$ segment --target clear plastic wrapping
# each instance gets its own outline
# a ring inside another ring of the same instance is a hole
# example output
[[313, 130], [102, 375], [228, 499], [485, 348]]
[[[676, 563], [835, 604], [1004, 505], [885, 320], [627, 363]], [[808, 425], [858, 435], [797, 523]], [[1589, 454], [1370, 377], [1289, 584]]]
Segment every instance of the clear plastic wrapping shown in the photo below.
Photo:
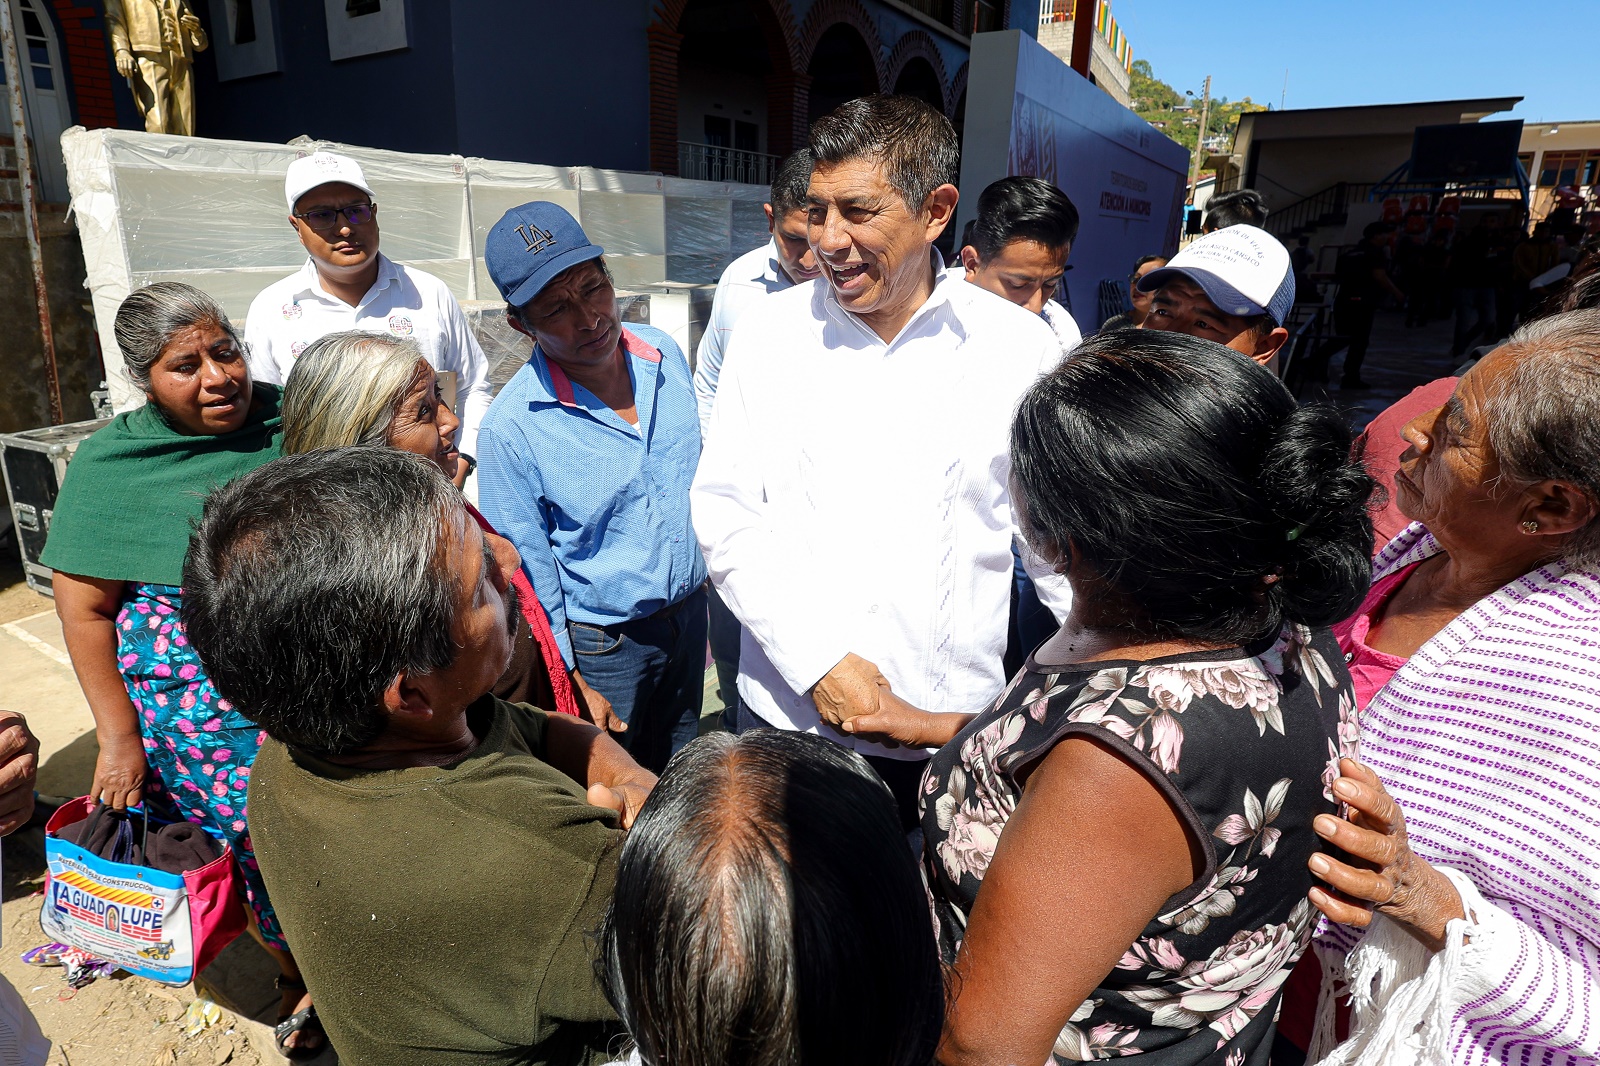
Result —
[[[289, 225], [282, 175], [294, 157], [321, 149], [343, 152], [361, 163], [379, 205], [385, 255], [440, 277], [463, 303], [496, 372], [506, 365], [503, 381], [527, 356], [527, 342], [507, 326], [481, 254], [487, 232], [508, 208], [535, 199], [554, 201], [575, 214], [591, 240], [605, 248], [619, 288], [639, 293], [683, 291], [713, 284], [729, 260], [767, 240], [764, 215], [765, 187], [584, 168], [556, 167], [455, 156], [402, 153], [302, 138], [284, 145], [74, 128], [62, 135], [63, 152], [114, 403], [119, 411], [138, 405], [144, 397], [124, 379], [112, 329], [116, 308], [132, 289], [160, 280], [182, 280], [205, 289], [241, 327], [252, 299], [266, 285], [300, 268], [305, 256]], [[686, 344], [698, 336], [708, 300], [674, 298], [697, 317], [670, 330]]]

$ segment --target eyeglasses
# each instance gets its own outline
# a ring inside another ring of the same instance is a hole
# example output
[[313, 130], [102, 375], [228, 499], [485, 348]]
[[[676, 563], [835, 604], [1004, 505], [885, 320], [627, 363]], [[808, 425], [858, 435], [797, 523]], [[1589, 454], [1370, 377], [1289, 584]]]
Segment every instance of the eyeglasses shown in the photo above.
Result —
[[376, 203], [364, 203], [333, 209], [319, 209], [303, 213], [295, 213], [294, 217], [300, 218], [315, 230], [324, 231], [334, 229], [341, 215], [353, 227], [363, 225], [371, 221], [376, 207]]

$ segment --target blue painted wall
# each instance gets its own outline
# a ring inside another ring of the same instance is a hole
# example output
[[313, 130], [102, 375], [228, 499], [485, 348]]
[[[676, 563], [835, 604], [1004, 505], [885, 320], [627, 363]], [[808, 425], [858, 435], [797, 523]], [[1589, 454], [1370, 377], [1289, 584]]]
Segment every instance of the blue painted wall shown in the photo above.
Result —
[[[410, 48], [398, 52], [331, 62], [322, 0], [273, 0], [283, 69], [277, 73], [219, 83], [211, 52], [196, 57], [197, 131], [201, 136], [279, 142], [302, 135], [403, 151], [448, 153], [558, 165], [588, 165], [611, 169], [649, 169], [649, 55], [647, 29], [653, 17], [653, 0], [407, 0]], [[923, 29], [935, 40], [949, 80], [967, 60], [967, 47], [879, 0], [865, 0], [887, 53], [908, 30]], [[793, 0], [795, 24], [802, 24], [814, 0]], [[1029, 0], [1013, 0], [1013, 6], [1035, 11]], [[209, 25], [209, 6], [195, 1]]]
[[410, 47], [403, 51], [331, 62], [322, 0], [275, 0], [281, 72], [219, 83], [210, 53], [197, 57], [197, 132], [203, 136], [282, 142], [301, 134], [400, 151], [448, 153], [552, 164], [642, 170], [648, 167], [648, 0], [469, 0], [408, 0]]
[[457, 0], [451, 7], [455, 81], [455, 127], [460, 154], [556, 165], [588, 165], [607, 169], [646, 170], [649, 166], [649, 63], [647, 29], [652, 16], [648, 0]]
[[[452, 5], [435, 0], [410, 0], [407, 6], [411, 47], [403, 51], [330, 62], [323, 0], [274, 0], [283, 65], [278, 73], [218, 83], [211, 51], [196, 57], [197, 132], [200, 136], [283, 142], [301, 134], [400, 151], [446, 153], [457, 150], [456, 85], [452, 70]], [[473, 0], [472, 7], [521, 7], [513, 1]], [[202, 4], [202, 18], [209, 24], [209, 10]]]

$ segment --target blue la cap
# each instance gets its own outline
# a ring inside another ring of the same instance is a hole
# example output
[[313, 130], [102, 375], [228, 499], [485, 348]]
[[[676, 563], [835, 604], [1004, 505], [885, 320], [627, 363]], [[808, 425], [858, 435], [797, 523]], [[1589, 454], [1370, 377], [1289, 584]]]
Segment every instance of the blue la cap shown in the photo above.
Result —
[[604, 249], [591, 243], [577, 221], [565, 209], [551, 202], [535, 201], [511, 209], [494, 225], [487, 237], [484, 258], [487, 269], [502, 297], [511, 305], [521, 307], [532, 301], [555, 276], [575, 265], [598, 258], [604, 254]]

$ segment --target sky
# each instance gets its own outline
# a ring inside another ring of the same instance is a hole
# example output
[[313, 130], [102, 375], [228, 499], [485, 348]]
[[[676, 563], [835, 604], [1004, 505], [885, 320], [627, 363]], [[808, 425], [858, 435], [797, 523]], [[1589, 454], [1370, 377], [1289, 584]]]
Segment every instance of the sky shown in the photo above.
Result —
[[1526, 98], [1512, 113], [1494, 116], [1531, 122], [1600, 119], [1600, 80], [1590, 73], [1589, 36], [1583, 12], [1600, 19], [1600, 1], [1578, 0], [1562, 5], [1492, 3], [1487, 0], [1388, 0], [1225, 0], [1201, 4], [1188, 0], [1113, 0], [1112, 11], [1130, 41], [1134, 58], [1149, 60], [1160, 80], [1199, 96], [1205, 76], [1211, 74], [1213, 95], [1285, 106], [1290, 109], [1518, 95]]

